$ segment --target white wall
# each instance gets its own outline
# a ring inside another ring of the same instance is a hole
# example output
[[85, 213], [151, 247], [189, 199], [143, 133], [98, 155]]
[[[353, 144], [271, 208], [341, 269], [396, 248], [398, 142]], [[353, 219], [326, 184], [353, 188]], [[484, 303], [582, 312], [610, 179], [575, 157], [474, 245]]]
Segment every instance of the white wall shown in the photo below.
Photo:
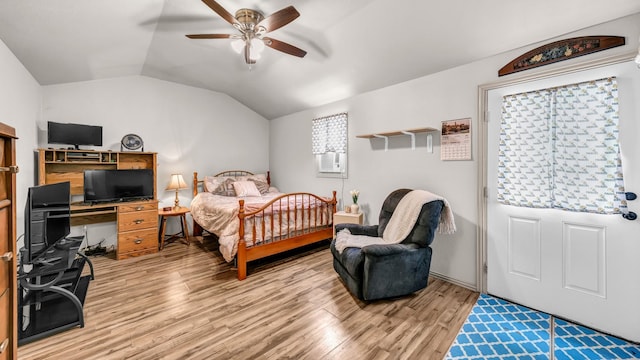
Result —
[[[433, 272], [475, 288], [478, 216], [477, 207], [477, 112], [478, 85], [499, 80], [496, 71], [510, 60], [547, 41], [474, 63], [364, 94], [339, 102], [268, 121], [226, 95], [139, 76], [40, 87], [4, 44], [0, 42], [0, 100], [0, 121], [16, 127], [18, 135], [18, 162], [22, 170], [18, 175], [18, 233], [23, 233], [22, 214], [27, 187], [33, 185], [33, 150], [46, 145], [46, 121], [72, 122], [104, 126], [104, 149], [118, 150], [121, 137], [129, 132], [141, 135], [145, 142], [145, 150], [159, 152], [158, 184], [159, 196], [164, 205], [172, 202], [173, 194], [162, 191], [171, 172], [182, 172], [187, 180], [194, 169], [204, 175], [231, 168], [244, 168], [257, 171], [271, 170], [274, 184], [284, 191], [308, 191], [329, 194], [332, 189], [347, 200], [349, 189], [357, 188], [361, 191], [360, 202], [368, 224], [377, 223], [378, 211], [385, 196], [395, 188], [404, 187], [429, 189], [446, 197], [454, 208], [458, 229], [455, 235], [438, 236], [434, 244]], [[442, 120], [472, 117], [473, 145], [473, 161], [440, 161], [439, 137], [435, 136], [433, 155], [426, 152], [424, 135], [418, 135], [418, 147], [412, 151], [407, 137], [392, 138], [389, 151], [384, 152], [382, 140], [357, 139], [354, 135], [427, 126], [439, 128]], [[347, 179], [316, 178], [311, 153], [311, 118], [343, 111], [349, 112], [349, 173]], [[640, 32], [640, 14], [561, 37], [600, 34], [627, 36], [627, 46], [540, 68], [545, 69], [637, 49]], [[115, 225], [108, 224], [89, 229], [93, 244], [104, 237], [108, 243], [115, 243]], [[181, 194], [181, 202], [188, 203], [191, 198], [189, 190]]]
[[[477, 138], [478, 85], [498, 81], [497, 70], [522, 53], [549, 42], [575, 36], [596, 35], [618, 35], [627, 37], [627, 46], [527, 71], [527, 76], [533, 72], [618, 53], [625, 53], [637, 49], [640, 32], [640, 15], [636, 15], [503, 54], [470, 64], [357, 96], [343, 101], [271, 120], [270, 160], [273, 182], [284, 191], [302, 190], [323, 193], [338, 189], [338, 196], [343, 195], [346, 203], [350, 203], [348, 191], [354, 188], [361, 190], [359, 202], [365, 214], [365, 223], [376, 224], [382, 202], [389, 192], [401, 187], [426, 189], [446, 197], [454, 210], [458, 231], [453, 235], [438, 235], [433, 245], [434, 250], [431, 271], [464, 285], [476, 288], [476, 268], [477, 235], [479, 230], [477, 180], [478, 163]], [[344, 111], [349, 112], [349, 151], [348, 178], [344, 180], [315, 177], [311, 147], [311, 119]], [[369, 140], [356, 138], [355, 135], [423, 127], [441, 128], [441, 121], [468, 117], [472, 118], [472, 143], [473, 159], [469, 161], [440, 161], [440, 136], [434, 135], [434, 153], [427, 153], [425, 145], [426, 135], [418, 135], [418, 147], [412, 151], [408, 137], [391, 138], [389, 151], [384, 151], [382, 139]]]
[[[268, 145], [269, 137], [269, 126], [268, 121], [227, 95], [141, 76], [127, 77], [47, 86], [43, 87], [42, 117], [37, 122], [39, 147], [62, 147], [62, 145], [48, 145], [46, 137], [47, 121], [77, 123], [103, 126], [103, 147], [80, 147], [119, 151], [121, 138], [127, 133], [139, 134], [144, 140], [144, 151], [158, 152], [158, 196], [162, 205], [172, 205], [176, 193], [164, 191], [171, 173], [181, 173], [190, 185], [193, 171], [198, 171], [200, 176], [215, 174], [219, 171], [238, 168], [262, 172], [269, 169]], [[87, 234], [92, 245], [105, 238], [104, 245], [115, 245], [115, 223], [89, 225]], [[190, 190], [184, 190], [179, 193], [181, 204], [189, 204], [192, 197]], [[73, 228], [72, 233], [82, 233], [82, 228]]]
[[[34, 178], [33, 151], [36, 140], [36, 123], [40, 116], [41, 91], [40, 86], [0, 39], [0, 90], [0, 121], [15, 128], [18, 139], [16, 147], [16, 159], [20, 170], [17, 176], [17, 201], [16, 205], [17, 211], [17, 233], [19, 237], [24, 231], [24, 209], [28, 187], [33, 185]], [[19, 240], [18, 248], [22, 247], [22, 240]]]

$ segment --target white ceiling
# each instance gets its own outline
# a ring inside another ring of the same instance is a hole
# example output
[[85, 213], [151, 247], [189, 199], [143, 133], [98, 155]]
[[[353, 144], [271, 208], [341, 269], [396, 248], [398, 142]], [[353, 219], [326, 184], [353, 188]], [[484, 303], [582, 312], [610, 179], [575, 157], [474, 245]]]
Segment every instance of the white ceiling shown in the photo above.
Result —
[[294, 22], [268, 35], [308, 51], [307, 57], [301, 59], [267, 48], [258, 63], [249, 69], [241, 56], [233, 52], [228, 39], [190, 40], [183, 35], [198, 33], [235, 33], [235, 29], [199, 0], [0, 0], [0, 37], [41, 85], [46, 85], [122, 76], [141, 75], [226, 93], [268, 119], [274, 118], [457, 66], [624, 16], [640, 12], [640, 1], [636, 0], [474, 0], [230, 0], [217, 0], [231, 14], [240, 8], [250, 8], [262, 11], [266, 15], [293, 4], [302, 15]]

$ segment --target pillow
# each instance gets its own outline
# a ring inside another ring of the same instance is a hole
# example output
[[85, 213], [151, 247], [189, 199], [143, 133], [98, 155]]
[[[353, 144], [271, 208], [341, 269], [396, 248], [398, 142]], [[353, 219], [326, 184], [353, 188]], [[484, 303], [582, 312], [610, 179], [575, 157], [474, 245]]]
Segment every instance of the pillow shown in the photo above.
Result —
[[254, 179], [250, 179], [249, 181], [253, 182], [260, 193], [261, 194], [265, 194], [269, 192], [269, 184], [266, 182], [261, 181]]
[[231, 177], [221, 177], [209, 176], [205, 176], [203, 184], [204, 190], [208, 192], [214, 192], [225, 180], [230, 179], [235, 179]]
[[203, 185], [204, 191], [208, 192], [212, 192], [218, 187], [220, 183], [219, 184], [218, 178], [210, 176], [205, 176], [203, 183]]
[[264, 173], [261, 174], [257, 174], [241, 176], [237, 177], [238, 182], [239, 181], [253, 181], [256, 185], [257, 188], [261, 194], [265, 194], [269, 192], [269, 185], [267, 181], [267, 175]]
[[237, 197], [247, 196], [261, 196], [261, 194], [257, 187], [255, 183], [251, 181], [236, 181], [232, 183]]
[[233, 185], [234, 181], [236, 180], [232, 178], [228, 178], [222, 182], [219, 186], [212, 194], [224, 196], [235, 197], [236, 195]]
[[235, 196], [235, 193], [232, 184], [235, 180], [234, 178], [230, 177], [219, 177], [207, 176], [204, 180], [204, 186], [205, 190], [215, 195], [228, 196]]

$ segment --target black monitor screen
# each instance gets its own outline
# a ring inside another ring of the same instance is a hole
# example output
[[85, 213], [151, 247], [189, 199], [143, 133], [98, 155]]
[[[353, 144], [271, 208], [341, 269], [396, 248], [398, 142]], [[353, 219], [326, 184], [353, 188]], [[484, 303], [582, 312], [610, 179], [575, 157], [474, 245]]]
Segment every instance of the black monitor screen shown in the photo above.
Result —
[[84, 202], [112, 202], [149, 199], [154, 199], [154, 177], [152, 169], [128, 169], [124, 170], [84, 170]]
[[80, 145], [85, 145], [102, 146], [102, 126], [96, 126], [77, 124], [69, 124], [52, 122], [48, 122], [48, 144], [64, 144], [77, 146]]
[[26, 258], [21, 261], [26, 263], [31, 263], [39, 258], [44, 256], [47, 250], [60, 240], [66, 237], [70, 231], [70, 182], [61, 183], [47, 184], [29, 188], [27, 196], [27, 201], [25, 209], [25, 240]]

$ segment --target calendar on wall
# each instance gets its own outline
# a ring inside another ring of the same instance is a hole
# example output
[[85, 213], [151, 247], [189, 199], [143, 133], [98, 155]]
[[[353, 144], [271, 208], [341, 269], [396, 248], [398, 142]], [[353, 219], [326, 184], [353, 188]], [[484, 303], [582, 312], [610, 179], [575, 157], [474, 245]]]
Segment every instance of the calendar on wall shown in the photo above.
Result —
[[471, 160], [471, 118], [464, 118], [466, 119], [461, 119], [442, 121], [441, 140], [441, 160]]

